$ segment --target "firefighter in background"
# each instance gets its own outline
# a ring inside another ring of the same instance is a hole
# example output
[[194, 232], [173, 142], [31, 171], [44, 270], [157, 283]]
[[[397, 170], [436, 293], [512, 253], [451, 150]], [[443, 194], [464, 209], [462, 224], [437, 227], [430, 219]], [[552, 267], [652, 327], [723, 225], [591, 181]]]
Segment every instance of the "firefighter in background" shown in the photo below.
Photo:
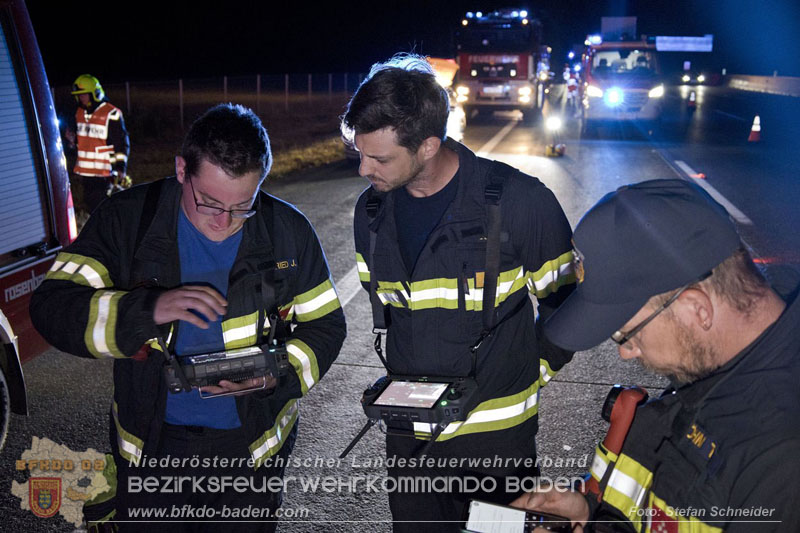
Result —
[[82, 74], [74, 81], [71, 92], [78, 105], [75, 117], [75, 130], [68, 129], [65, 135], [68, 147], [77, 150], [77, 157], [71, 181], [73, 188], [77, 188], [79, 207], [91, 213], [106, 196], [117, 190], [130, 186], [130, 180], [126, 172], [129, 149], [129, 139], [121, 110], [106, 100], [106, 96], [98, 79], [88, 74]]

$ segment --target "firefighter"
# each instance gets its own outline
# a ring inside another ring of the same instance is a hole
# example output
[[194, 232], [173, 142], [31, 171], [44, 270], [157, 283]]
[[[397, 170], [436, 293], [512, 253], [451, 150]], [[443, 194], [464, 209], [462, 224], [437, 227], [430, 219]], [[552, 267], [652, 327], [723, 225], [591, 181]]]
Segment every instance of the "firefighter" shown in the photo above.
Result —
[[[244, 107], [225, 104], [210, 109], [191, 126], [176, 162], [176, 176], [115, 194], [96, 209], [75, 242], [60, 254], [31, 301], [31, 316], [36, 328], [57, 348], [77, 356], [115, 360], [111, 434], [118, 481], [115, 502], [98, 501], [92, 511], [100, 520], [113, 514], [123, 522], [136, 519], [142, 509], [167, 509], [148, 516], [166, 516], [178, 522], [148, 524], [146, 531], [195, 531], [192, 517], [209, 517], [201, 509], [214, 508], [218, 520], [227, 507], [232, 517], [249, 516], [247, 508], [270, 509], [269, 519], [281, 502], [281, 477], [297, 433], [298, 401], [329, 369], [345, 337], [344, 317], [320, 243], [308, 220], [290, 205], [259, 191], [272, 163], [268, 136], [256, 114]], [[185, 356], [266, 344], [270, 331], [286, 344], [291, 369], [279, 379], [266, 373], [183, 392], [168, 392], [164, 374], [168, 353]], [[227, 523], [225, 531], [274, 531], [276, 523]], [[181, 476], [189, 480], [180, 489], [175, 484], [142, 490], [142, 479], [171, 479]], [[215, 483], [222, 475], [238, 481], [236, 488]], [[144, 526], [135, 522], [130, 530], [141, 531]], [[180, 514], [158, 514], [183, 508]], [[290, 321], [294, 328], [277, 326]]]
[[727, 211], [697, 185], [678, 179], [647, 181], [621, 188], [600, 200], [582, 219], [574, 233], [578, 288], [545, 324], [545, 331], [554, 343], [571, 350], [586, 350], [611, 337], [623, 359], [637, 359], [646, 367], [671, 379], [672, 384], [659, 398], [638, 407], [620, 450], [599, 446], [590, 471], [596, 493], [561, 492], [551, 489], [525, 495], [514, 503], [519, 506], [564, 516], [589, 531], [652, 532], [797, 532], [800, 524], [798, 480], [800, 475], [800, 342], [800, 308], [795, 289], [781, 296], [765, 279], [743, 244]]
[[[473, 377], [478, 386], [477, 400], [464, 420], [452, 422], [430, 443], [438, 428], [428, 423], [393, 422], [387, 432], [386, 455], [394, 464], [387, 471], [394, 480], [413, 478], [422, 488], [438, 479], [463, 480], [473, 475], [483, 483], [481, 492], [469, 494], [455, 486], [441, 490], [395, 490], [388, 495], [395, 531], [456, 531], [469, 496], [508, 503], [516, 492], [506, 493], [506, 477], [524, 478], [535, 474], [538, 391], [572, 358], [572, 352], [553, 347], [538, 329], [529, 295], [537, 297], [540, 317], [548, 317], [574, 285], [571, 264], [570, 226], [555, 196], [540, 181], [507, 166], [478, 157], [466, 147], [446, 137], [445, 130], [449, 108], [447, 93], [437, 84], [433, 70], [422, 56], [400, 55], [374, 66], [350, 102], [343, 118], [343, 133], [355, 143], [361, 158], [359, 173], [371, 183], [357, 201], [354, 224], [356, 257], [362, 285], [371, 295], [374, 325], [384, 318], [387, 327], [385, 364], [391, 375]], [[408, 462], [429, 449], [430, 462]], [[487, 269], [487, 255], [496, 258], [497, 264]], [[486, 223], [489, 210], [496, 224]]]
[[126, 173], [129, 150], [129, 139], [121, 110], [107, 101], [105, 93], [97, 78], [88, 74], [82, 74], [73, 82], [71, 94], [75, 97], [78, 107], [75, 115], [75, 129], [68, 129], [66, 135], [68, 148], [77, 149], [77, 158], [73, 170], [72, 181], [76, 188], [76, 197], [80, 198], [78, 208], [83, 209], [90, 213], [112, 192], [130, 186], [130, 179]]

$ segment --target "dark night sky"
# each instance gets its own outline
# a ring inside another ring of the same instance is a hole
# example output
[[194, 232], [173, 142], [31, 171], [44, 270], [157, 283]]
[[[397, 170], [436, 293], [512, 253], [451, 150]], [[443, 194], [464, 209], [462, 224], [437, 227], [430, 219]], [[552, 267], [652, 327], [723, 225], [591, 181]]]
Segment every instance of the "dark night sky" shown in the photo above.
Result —
[[[325, 72], [365, 72], [371, 63], [385, 59], [394, 52], [411, 50], [430, 55], [452, 54], [451, 31], [467, 10], [485, 10], [515, 4], [511, 2], [450, 2], [439, 0], [318, 2], [220, 1], [215, 2], [153, 1], [104, 2], [28, 0], [28, 5], [52, 85], [69, 84], [79, 73], [90, 72], [105, 82], [246, 74]], [[546, 42], [554, 47], [554, 66], [560, 63], [570, 45], [582, 42], [586, 34], [599, 30], [601, 15], [637, 15], [639, 32], [651, 35], [700, 35], [713, 32], [715, 52], [699, 58], [710, 67], [727, 67], [729, 73], [768, 74], [777, 69], [781, 75], [800, 76], [800, 59], [796, 56], [800, 37], [800, 3], [796, 0], [581, 0], [551, 0], [516, 4], [539, 14], [544, 23]]]

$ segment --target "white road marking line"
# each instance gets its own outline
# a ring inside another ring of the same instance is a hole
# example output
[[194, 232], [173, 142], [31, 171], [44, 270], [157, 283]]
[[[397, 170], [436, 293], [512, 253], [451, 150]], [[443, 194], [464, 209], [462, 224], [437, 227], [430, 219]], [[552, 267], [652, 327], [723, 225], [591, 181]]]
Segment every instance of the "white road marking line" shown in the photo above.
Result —
[[743, 118], [736, 115], [719, 110], [714, 110], [714, 112], [719, 114], [736, 120], [742, 122], [747, 122], [747, 120]]
[[716, 201], [723, 205], [730, 215], [739, 223], [752, 226], [753, 222], [747, 216], [729, 201], [704, 179], [697, 179], [698, 173], [682, 160], [674, 160], [675, 164], [691, 179], [698, 185], [705, 189]]
[[348, 273], [335, 283], [340, 300], [341, 307], [344, 308], [356, 295], [362, 288], [359, 278], [357, 267], [353, 267]]
[[477, 155], [481, 157], [486, 157], [508, 134], [513, 128], [517, 126], [518, 122], [514, 121], [509, 123], [504, 127], [477, 151]]

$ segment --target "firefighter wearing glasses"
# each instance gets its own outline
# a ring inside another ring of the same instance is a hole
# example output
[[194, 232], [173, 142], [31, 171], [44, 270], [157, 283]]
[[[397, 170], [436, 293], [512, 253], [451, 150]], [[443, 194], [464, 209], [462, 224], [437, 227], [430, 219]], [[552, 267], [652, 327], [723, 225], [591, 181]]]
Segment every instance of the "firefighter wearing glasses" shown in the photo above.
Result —
[[131, 184], [126, 172], [129, 149], [129, 139], [121, 110], [107, 101], [105, 93], [98, 79], [88, 74], [82, 74], [74, 81], [71, 92], [78, 105], [75, 117], [75, 129], [66, 135], [68, 144], [77, 149], [77, 158], [73, 171], [72, 184], [80, 191], [78, 207], [87, 210], [90, 214], [107, 195], [119, 189], [126, 188]]

